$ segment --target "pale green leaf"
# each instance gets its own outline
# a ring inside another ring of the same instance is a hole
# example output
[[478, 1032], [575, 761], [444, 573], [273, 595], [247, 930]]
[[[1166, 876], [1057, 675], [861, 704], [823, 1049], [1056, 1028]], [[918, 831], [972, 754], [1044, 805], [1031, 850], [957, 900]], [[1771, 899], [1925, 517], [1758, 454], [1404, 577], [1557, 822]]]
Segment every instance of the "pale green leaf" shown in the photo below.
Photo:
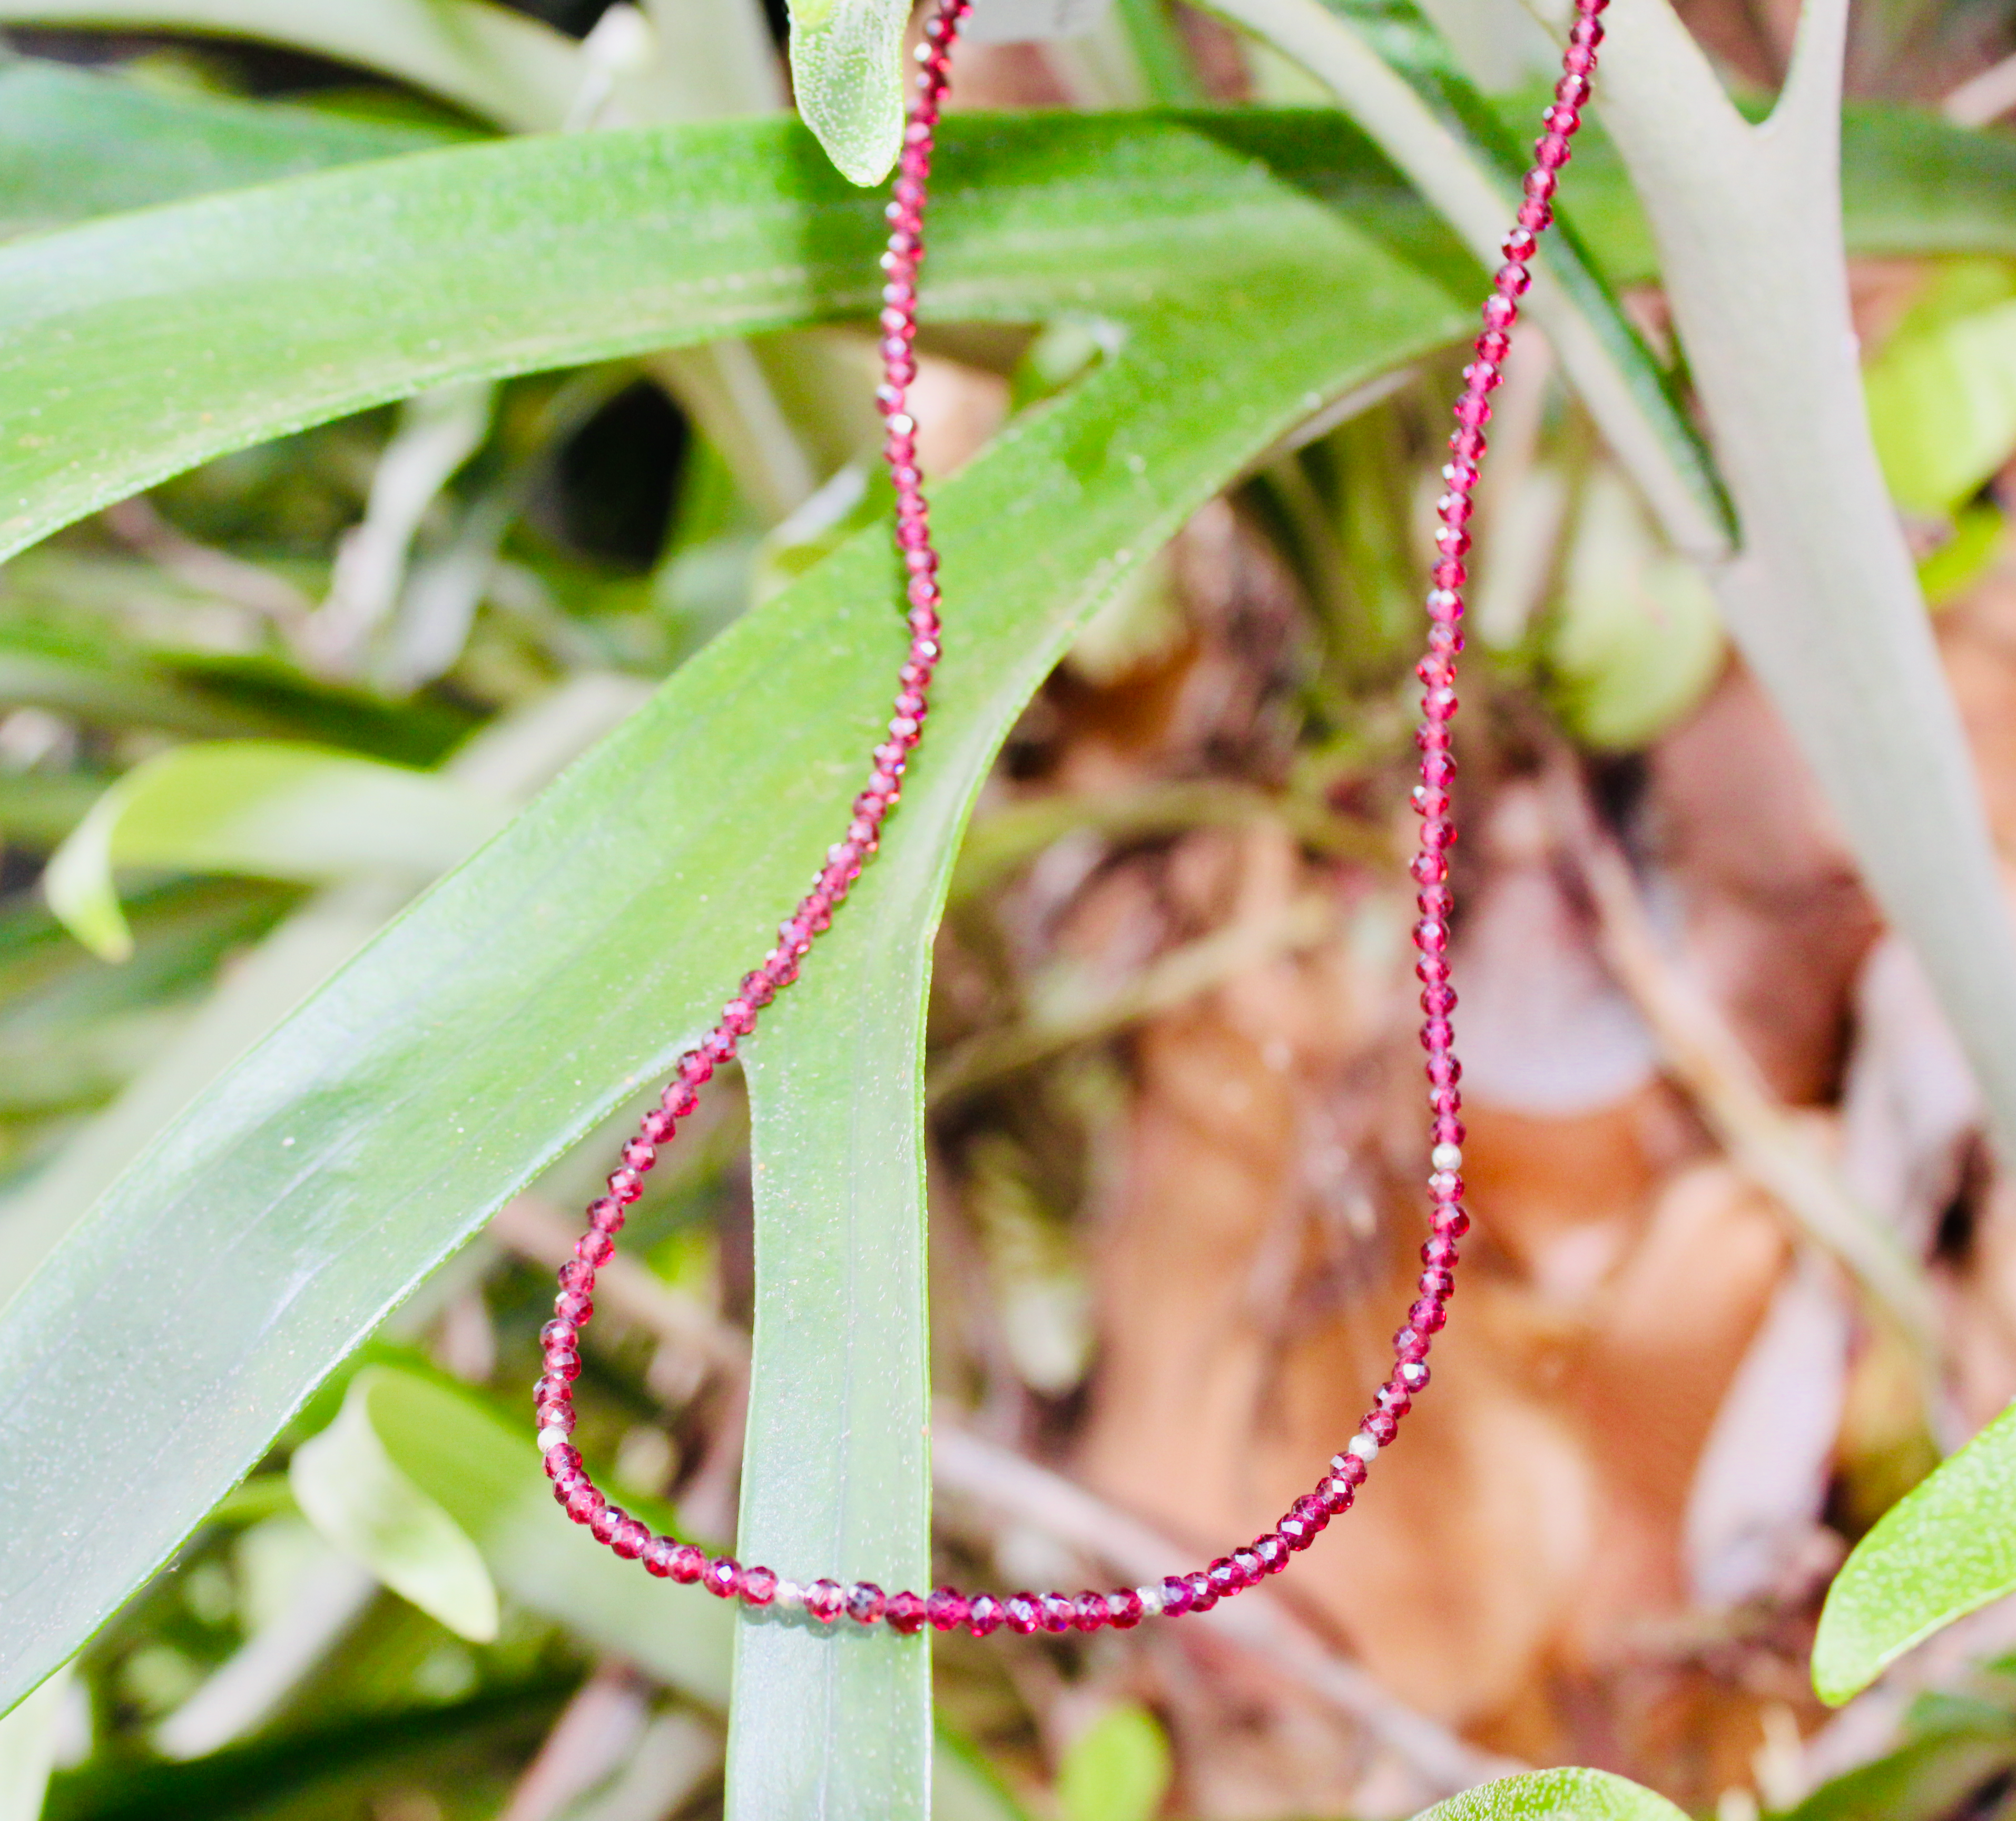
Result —
[[462, 1636], [481, 1643], [495, 1639], [499, 1622], [496, 1592], [481, 1556], [466, 1532], [393, 1461], [373, 1427], [369, 1403], [374, 1372], [367, 1371], [355, 1379], [333, 1424], [296, 1449], [289, 1468], [290, 1483], [300, 1509], [328, 1542], [371, 1570], [381, 1581]]
[[1643, 748], [1697, 705], [1722, 671], [1725, 643], [1713, 595], [1696, 567], [1661, 546], [1630, 491], [1615, 473], [1603, 469], [1585, 487], [1565, 562], [1561, 610], [1550, 629], [1546, 652], [1556, 708], [1577, 739], [1594, 747], [1626, 751]]
[[[701, 1592], [652, 1579], [635, 1564], [590, 1545], [554, 1502], [528, 1427], [513, 1428], [472, 1393], [417, 1372], [379, 1366], [359, 1374], [344, 1405], [360, 1405], [374, 1438], [394, 1468], [471, 1542], [499, 1589], [520, 1604], [560, 1621], [599, 1648], [620, 1654], [710, 1705], [725, 1704], [729, 1687], [733, 1612]], [[657, 1502], [622, 1491], [625, 1507], [657, 1528], [670, 1527], [674, 1515]]]
[[1568, 1767], [1507, 1778], [1474, 1788], [1426, 1811], [1416, 1821], [1685, 1821], [1682, 1812], [1663, 1798], [1621, 1777], [1597, 1770]]
[[389, 872], [425, 881], [448, 869], [503, 824], [506, 807], [448, 778], [304, 745], [247, 741], [192, 744], [171, 749], [135, 767], [102, 795], [52, 857], [43, 881], [49, 906], [79, 939], [107, 959], [125, 960], [132, 943], [117, 900], [113, 869], [127, 866], [320, 883], [364, 872]]
[[556, 128], [565, 122], [585, 74], [579, 46], [548, 25], [484, 0], [0, 0], [0, 24], [157, 28], [244, 38], [292, 46], [409, 82], [503, 126], [527, 131]]
[[14, 1710], [0, 1719], [0, 1821], [39, 1821], [55, 1756], [58, 1724], [62, 1708], [72, 1689], [72, 1675], [67, 1667], [56, 1671]]
[[799, 113], [841, 173], [857, 185], [878, 184], [892, 167], [900, 149], [905, 100], [902, 41], [910, 12], [909, 0], [801, 0], [792, 8], [790, 54], [794, 96]]
[[1060, 1821], [1148, 1821], [1158, 1812], [1172, 1777], [1173, 1763], [1167, 1737], [1153, 1715], [1136, 1703], [1120, 1703], [1108, 1709], [1070, 1743], [1059, 1765], [1056, 1794]]
[[1813, 1647], [1813, 1671], [1815, 1689], [1830, 1704], [1844, 1702], [1871, 1682], [1889, 1664], [1942, 1627], [2016, 1588], [2016, 1408], [2005, 1412], [1894, 1506], [1856, 1547], [1831, 1585]]
[[1871, 431], [1892, 496], [1906, 510], [1935, 517], [1950, 515], [2016, 452], [2016, 270], [1998, 261], [1961, 261], [1938, 274], [1868, 365], [1864, 378]]

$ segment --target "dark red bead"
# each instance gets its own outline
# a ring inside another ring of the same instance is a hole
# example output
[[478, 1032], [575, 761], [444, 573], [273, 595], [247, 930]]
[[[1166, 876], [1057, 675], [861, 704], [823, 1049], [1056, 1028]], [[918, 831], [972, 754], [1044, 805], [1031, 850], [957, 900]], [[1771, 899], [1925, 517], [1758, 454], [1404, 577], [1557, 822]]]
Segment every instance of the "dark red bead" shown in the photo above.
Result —
[[740, 1593], [745, 1602], [756, 1606], [769, 1606], [774, 1599], [778, 1578], [775, 1573], [766, 1567], [758, 1565], [744, 1568], [741, 1572]]
[[598, 1542], [607, 1544], [613, 1541], [617, 1527], [628, 1521], [628, 1514], [621, 1507], [606, 1503], [592, 1515], [588, 1523], [590, 1531]]
[[652, 1534], [647, 1527], [635, 1518], [626, 1516], [615, 1527], [608, 1541], [613, 1552], [624, 1560], [636, 1560], [641, 1556]]
[[735, 1598], [741, 1590], [742, 1572], [740, 1565], [733, 1558], [724, 1556], [709, 1560], [702, 1573], [701, 1580], [708, 1592], [723, 1599]]
[[1287, 1566], [1290, 1552], [1285, 1539], [1279, 1533], [1269, 1532], [1258, 1538], [1251, 1546], [1251, 1552], [1257, 1560], [1262, 1572], [1267, 1574], [1279, 1574]]
[[839, 1584], [830, 1579], [823, 1578], [811, 1584], [805, 1591], [805, 1609], [811, 1616], [823, 1623], [832, 1624], [840, 1617], [845, 1607], [846, 1592]]
[[694, 1545], [682, 1543], [676, 1545], [671, 1553], [671, 1578], [682, 1585], [694, 1585], [701, 1579], [707, 1567], [707, 1558], [704, 1551]]
[[1145, 1613], [1139, 1593], [1132, 1588], [1123, 1588], [1108, 1594], [1106, 1597], [1110, 1622], [1115, 1629], [1132, 1629], [1140, 1622]]
[[990, 1635], [1004, 1622], [1006, 1614], [1002, 1602], [992, 1594], [984, 1592], [970, 1597], [967, 1627], [974, 1635], [984, 1638]]
[[1183, 1577], [1191, 1593], [1191, 1610], [1197, 1612], [1208, 1611], [1217, 1604], [1220, 1596], [1206, 1571], [1198, 1570]]
[[1161, 1585], [1164, 1613], [1171, 1617], [1180, 1616], [1191, 1610], [1194, 1604], [1194, 1595], [1187, 1578], [1172, 1575], [1165, 1578]]
[[580, 1473], [582, 1466], [581, 1456], [571, 1444], [561, 1444], [546, 1450], [543, 1457], [544, 1469], [550, 1480], [558, 1480], [567, 1474]]
[[853, 1584], [846, 1591], [845, 1607], [847, 1616], [856, 1622], [864, 1624], [873, 1624], [880, 1620], [886, 1608], [887, 1597], [881, 1588], [875, 1584], [863, 1581]]
[[1041, 1622], [1043, 1630], [1055, 1634], [1061, 1634], [1071, 1629], [1075, 1620], [1075, 1607], [1071, 1597], [1057, 1592], [1046, 1592], [1039, 1596]]
[[934, 1588], [926, 1601], [926, 1614], [933, 1627], [940, 1631], [952, 1631], [966, 1624], [970, 1612], [969, 1601], [955, 1588], [946, 1585]]
[[1360, 1430], [1383, 1448], [1393, 1441], [1397, 1436], [1399, 1426], [1397, 1419], [1391, 1414], [1383, 1410], [1370, 1413], [1361, 1421]]
[[904, 1635], [913, 1635], [922, 1629], [927, 1617], [928, 1602], [913, 1591], [902, 1590], [887, 1598], [883, 1617], [891, 1628]]
[[1111, 1610], [1106, 1596], [1096, 1592], [1083, 1591], [1072, 1602], [1074, 1625], [1079, 1632], [1089, 1633], [1111, 1622]]
[[1032, 1592], [1023, 1591], [1010, 1596], [1003, 1603], [1006, 1622], [1010, 1629], [1021, 1635], [1031, 1635], [1039, 1628], [1042, 1621], [1041, 1608], [1038, 1598]]
[[1418, 1360], [1402, 1361], [1396, 1366], [1395, 1376], [1396, 1381], [1413, 1394], [1417, 1395], [1430, 1383], [1431, 1370], [1424, 1362]]

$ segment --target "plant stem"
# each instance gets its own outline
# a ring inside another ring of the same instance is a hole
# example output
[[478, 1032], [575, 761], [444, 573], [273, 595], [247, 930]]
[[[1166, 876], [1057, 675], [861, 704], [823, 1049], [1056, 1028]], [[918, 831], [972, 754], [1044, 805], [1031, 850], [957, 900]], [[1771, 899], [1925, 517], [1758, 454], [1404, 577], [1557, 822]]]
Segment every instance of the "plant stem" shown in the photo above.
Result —
[[1604, 115], [1654, 223], [1671, 304], [1741, 526], [1743, 551], [1712, 577], [1731, 635], [1776, 701], [1843, 825], [1877, 901], [1916, 949], [1973, 1066], [2003, 1143], [2016, 1155], [2016, 953], [1976, 781], [1899, 523], [1878, 469], [1863, 405], [1841, 240], [1838, 118], [1847, 0], [1809, 0], [1791, 74], [1776, 111], [1759, 127], [1743, 121], [1666, 0], [1616, 0], [1604, 60]]

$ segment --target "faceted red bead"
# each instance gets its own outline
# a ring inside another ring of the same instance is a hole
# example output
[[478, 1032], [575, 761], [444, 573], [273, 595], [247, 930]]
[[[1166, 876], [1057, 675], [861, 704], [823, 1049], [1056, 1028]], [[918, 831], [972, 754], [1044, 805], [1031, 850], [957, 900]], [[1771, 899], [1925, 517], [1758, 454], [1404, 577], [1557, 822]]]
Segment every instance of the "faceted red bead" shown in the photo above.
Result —
[[747, 1603], [759, 1607], [769, 1605], [774, 1600], [778, 1578], [772, 1570], [764, 1566], [751, 1566], [741, 1571], [740, 1590], [742, 1597]]
[[723, 1008], [721, 1022], [722, 1028], [729, 1033], [738, 1037], [747, 1036], [755, 1029], [757, 1021], [756, 1011], [745, 999], [736, 998], [729, 1001]]
[[1424, 1362], [1417, 1360], [1403, 1361], [1396, 1365], [1395, 1378], [1404, 1386], [1416, 1396], [1426, 1387], [1431, 1379], [1431, 1368]]
[[590, 1224], [596, 1231], [612, 1236], [624, 1225], [625, 1218], [624, 1204], [612, 1196], [603, 1196], [591, 1203], [587, 1211]]
[[1233, 1551], [1230, 1558], [1234, 1567], [1242, 1577], [1242, 1585], [1249, 1587], [1257, 1583], [1265, 1571], [1258, 1555], [1249, 1546]]
[[1408, 1313], [1409, 1325], [1418, 1332], [1432, 1335], [1440, 1330], [1446, 1323], [1446, 1312], [1440, 1301], [1434, 1298], [1424, 1296], [1410, 1306]]
[[1362, 1456], [1347, 1449], [1332, 1459], [1332, 1466], [1334, 1477], [1354, 1487], [1363, 1484], [1367, 1475], [1367, 1466]]
[[1071, 1629], [1075, 1618], [1075, 1606], [1070, 1596], [1055, 1591], [1045, 1592], [1039, 1596], [1040, 1621], [1043, 1629], [1053, 1634], [1061, 1634]]
[[1453, 1295], [1454, 1286], [1453, 1275], [1447, 1270], [1431, 1265], [1420, 1275], [1417, 1286], [1424, 1296], [1445, 1300]]
[[671, 1578], [681, 1585], [693, 1585], [700, 1581], [707, 1569], [708, 1560], [704, 1550], [692, 1544], [681, 1543], [675, 1545], [671, 1552], [670, 1566]]
[[1285, 1538], [1276, 1532], [1269, 1532], [1256, 1539], [1251, 1549], [1259, 1563], [1262, 1572], [1267, 1574], [1279, 1574], [1287, 1566], [1290, 1552]]
[[1316, 1527], [1308, 1520], [1291, 1512], [1280, 1520], [1276, 1531], [1287, 1550], [1299, 1552], [1309, 1547], [1314, 1542], [1318, 1533]]
[[887, 1623], [897, 1632], [905, 1635], [913, 1635], [923, 1628], [927, 1615], [927, 1601], [911, 1590], [902, 1590], [888, 1597], [883, 1614]]
[[1006, 1614], [1002, 1602], [992, 1594], [985, 1592], [972, 1596], [968, 1603], [967, 1628], [974, 1635], [983, 1638], [990, 1635], [1004, 1622]]
[[641, 1559], [646, 1570], [657, 1578], [664, 1578], [671, 1575], [674, 1554], [681, 1545], [673, 1538], [654, 1534], [646, 1545]]
[[599, 1228], [591, 1228], [576, 1242], [575, 1249], [577, 1260], [591, 1268], [598, 1267], [614, 1255], [614, 1244], [610, 1235]]
[[635, 1518], [626, 1516], [615, 1527], [607, 1541], [614, 1555], [625, 1560], [638, 1560], [650, 1540], [651, 1534], [647, 1526]]
[[837, 1582], [823, 1578], [806, 1588], [805, 1609], [811, 1616], [822, 1623], [831, 1624], [837, 1621], [844, 1610], [846, 1603], [846, 1592]]
[[1038, 1598], [1032, 1592], [1023, 1591], [1010, 1595], [1003, 1603], [1006, 1621], [1010, 1629], [1021, 1635], [1031, 1635], [1039, 1628], [1041, 1623], [1041, 1609]]
[[1459, 1249], [1453, 1237], [1438, 1233], [1420, 1247], [1420, 1255], [1425, 1266], [1438, 1270], [1449, 1270], [1459, 1261]]
[[556, 1317], [542, 1326], [539, 1332], [539, 1339], [542, 1347], [557, 1346], [572, 1347], [578, 1338], [578, 1329], [574, 1322]]
[[1139, 1594], [1133, 1588], [1122, 1588], [1107, 1594], [1106, 1597], [1110, 1622], [1115, 1629], [1132, 1629], [1141, 1621], [1145, 1612]]
[[1187, 1578], [1180, 1575], [1165, 1578], [1161, 1585], [1164, 1613], [1170, 1617], [1180, 1616], [1191, 1610], [1194, 1604], [1194, 1593]]
[[612, 1542], [619, 1527], [628, 1521], [628, 1514], [621, 1507], [605, 1503], [600, 1509], [592, 1514], [589, 1522], [589, 1529], [597, 1542], [607, 1544]]
[[625, 1166], [630, 1170], [639, 1172], [647, 1171], [653, 1166], [656, 1156], [654, 1145], [640, 1138], [630, 1139], [625, 1145], [621, 1155]]
[[740, 1565], [733, 1557], [723, 1556], [708, 1560], [702, 1573], [701, 1581], [708, 1592], [722, 1599], [734, 1599], [741, 1591], [742, 1571]]
[[582, 1465], [581, 1458], [578, 1451], [570, 1444], [560, 1444], [546, 1450], [543, 1456], [542, 1464], [548, 1477], [555, 1481], [580, 1473]]
[[697, 1051], [690, 1051], [682, 1055], [675, 1067], [680, 1080], [689, 1086], [697, 1088], [711, 1080], [715, 1066], [707, 1055]]
[[1370, 1413], [1361, 1421], [1360, 1430], [1383, 1448], [1393, 1441], [1397, 1436], [1399, 1426], [1396, 1418], [1382, 1411]]
[[606, 1502], [599, 1491], [585, 1481], [569, 1493], [565, 1506], [568, 1516], [577, 1524], [590, 1524], [606, 1508]]
[[1318, 1494], [1323, 1502], [1326, 1513], [1333, 1517], [1341, 1516], [1349, 1509], [1355, 1500], [1355, 1489], [1350, 1483], [1333, 1476], [1323, 1482]]
[[886, 1608], [887, 1597], [881, 1588], [873, 1583], [862, 1581], [852, 1585], [847, 1589], [845, 1603], [846, 1615], [857, 1623], [871, 1624], [880, 1621]]
[[557, 1317], [572, 1321], [578, 1325], [585, 1325], [592, 1316], [594, 1306], [592, 1299], [584, 1293], [568, 1289], [556, 1299], [555, 1307]]
[[595, 1281], [594, 1268], [578, 1257], [569, 1260], [560, 1267], [556, 1277], [563, 1291], [579, 1293], [585, 1296], [592, 1293]]
[[941, 1632], [956, 1629], [965, 1624], [970, 1610], [968, 1601], [954, 1586], [941, 1585], [934, 1588], [925, 1602], [927, 1616], [932, 1626]]
[[675, 1130], [675, 1121], [674, 1116], [661, 1107], [649, 1110], [640, 1120], [640, 1132], [646, 1141], [655, 1146], [663, 1145], [673, 1137]]
[[1218, 1603], [1220, 1596], [1211, 1583], [1208, 1571], [1197, 1570], [1183, 1577], [1191, 1593], [1192, 1599], [1190, 1610], [1198, 1612], [1208, 1611]]
[[548, 1377], [571, 1382], [578, 1377], [581, 1366], [581, 1355], [574, 1349], [562, 1345], [548, 1347], [544, 1355], [545, 1371]]
[[1111, 1614], [1107, 1596], [1089, 1590], [1081, 1592], [1072, 1603], [1074, 1625], [1078, 1631], [1088, 1633], [1096, 1630], [1110, 1622]]

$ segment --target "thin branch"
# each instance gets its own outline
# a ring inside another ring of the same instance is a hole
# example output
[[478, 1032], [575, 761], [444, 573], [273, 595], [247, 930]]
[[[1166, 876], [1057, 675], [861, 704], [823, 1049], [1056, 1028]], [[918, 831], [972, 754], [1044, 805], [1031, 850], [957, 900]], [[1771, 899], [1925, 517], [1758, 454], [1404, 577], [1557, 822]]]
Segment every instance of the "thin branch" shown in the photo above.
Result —
[[[1339, 1656], [1269, 1592], [1255, 1588], [1219, 1606], [1201, 1620], [1214, 1633], [1365, 1727], [1440, 1792], [1457, 1791], [1527, 1767], [1471, 1746], [1440, 1724], [1398, 1700], [1363, 1668]], [[993, 1513], [1017, 1520], [1137, 1582], [1158, 1580], [1189, 1553], [1153, 1529], [1059, 1475], [940, 1420], [934, 1428], [934, 1479], [938, 1489], [977, 1500]]]
[[2016, 108], [2016, 55], [2008, 56], [1949, 92], [1941, 106], [1946, 118], [1957, 124], [1973, 128], [1987, 127]]
[[1318, 945], [1335, 928], [1335, 906], [1314, 894], [1293, 902], [1271, 916], [1234, 923], [1160, 956], [1121, 989], [1101, 999], [1079, 1001], [1069, 1015], [1038, 1016], [998, 1030], [986, 1032], [959, 1046], [930, 1073], [927, 1096], [940, 1103], [972, 1092], [1065, 1049], [1114, 1033], [1154, 1014], [1172, 1010], [1258, 965]]
[[[748, 1336], [698, 1301], [662, 1282], [646, 1266], [620, 1252], [597, 1271], [596, 1299], [603, 1311], [646, 1330], [671, 1345], [691, 1353], [725, 1375], [737, 1377], [747, 1371], [750, 1347]], [[578, 1227], [550, 1202], [523, 1194], [509, 1201], [492, 1217], [488, 1231], [499, 1242], [533, 1262], [556, 1270], [574, 1255]]]
[[1586, 885], [1597, 914], [1604, 959], [1652, 1027], [1672, 1075], [1686, 1087], [1734, 1163], [1780, 1206], [1799, 1235], [1816, 1243], [1848, 1270], [1872, 1305], [1907, 1341], [1928, 1390], [1936, 1386], [1940, 1352], [1937, 1309], [1922, 1274], [1876, 1213], [1863, 1206], [1771, 1094], [1741, 1042], [1707, 997], [1666, 956], [1625, 859], [1598, 827], [1571, 767], [1561, 763], [1548, 778], [1547, 798], [1557, 833]]

